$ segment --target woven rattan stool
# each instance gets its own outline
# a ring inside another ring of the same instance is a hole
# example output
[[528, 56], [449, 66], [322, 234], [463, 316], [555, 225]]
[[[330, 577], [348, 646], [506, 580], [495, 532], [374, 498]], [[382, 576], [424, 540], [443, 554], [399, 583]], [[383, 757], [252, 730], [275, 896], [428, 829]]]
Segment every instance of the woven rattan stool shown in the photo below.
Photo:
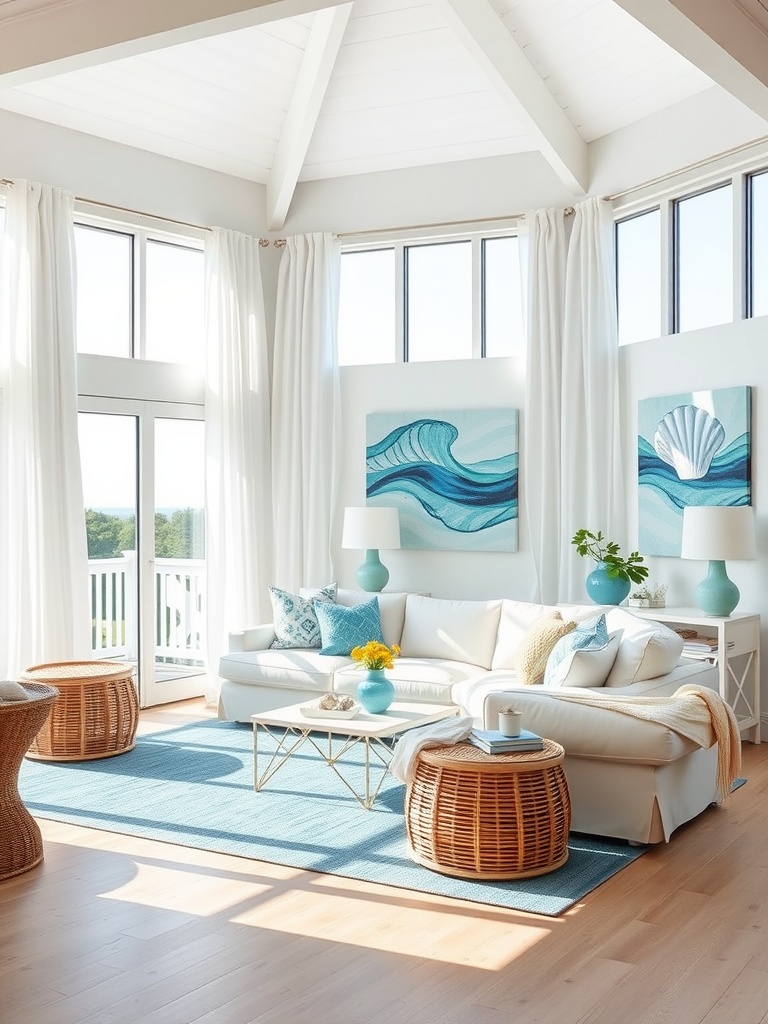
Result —
[[567, 782], [563, 768], [564, 750], [559, 744], [545, 738], [543, 751], [488, 755], [467, 743], [421, 750], [417, 756], [415, 774], [407, 789], [405, 809], [407, 833], [413, 859], [419, 864], [448, 875], [488, 880], [530, 877], [555, 870], [567, 861], [571, 810]]
[[133, 679], [133, 667], [123, 662], [99, 661], [80, 661], [36, 665], [26, 670], [22, 679], [53, 685], [59, 692], [48, 719], [33, 742], [27, 756], [36, 760], [67, 761], [97, 759], [121, 754], [134, 747], [138, 718], [138, 701]]
[[33, 868], [43, 860], [43, 846], [40, 828], [22, 802], [18, 789], [18, 773], [24, 755], [37, 732], [45, 722], [57, 694], [53, 687], [36, 684], [23, 684], [30, 699], [12, 702], [0, 701], [0, 879], [6, 879]]

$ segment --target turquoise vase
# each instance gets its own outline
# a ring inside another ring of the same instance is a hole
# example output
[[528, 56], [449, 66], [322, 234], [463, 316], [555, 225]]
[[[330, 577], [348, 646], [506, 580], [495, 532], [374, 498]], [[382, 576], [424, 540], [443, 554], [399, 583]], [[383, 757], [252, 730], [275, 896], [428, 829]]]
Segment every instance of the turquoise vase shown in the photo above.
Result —
[[608, 570], [605, 562], [599, 562], [596, 568], [586, 577], [586, 587], [587, 593], [591, 600], [597, 604], [612, 605], [619, 605], [628, 595], [631, 588], [631, 581], [622, 577], [611, 578], [608, 574]]
[[393, 702], [395, 694], [395, 688], [387, 677], [384, 669], [368, 669], [365, 678], [358, 684], [356, 694], [358, 700], [366, 712], [375, 714], [385, 712]]

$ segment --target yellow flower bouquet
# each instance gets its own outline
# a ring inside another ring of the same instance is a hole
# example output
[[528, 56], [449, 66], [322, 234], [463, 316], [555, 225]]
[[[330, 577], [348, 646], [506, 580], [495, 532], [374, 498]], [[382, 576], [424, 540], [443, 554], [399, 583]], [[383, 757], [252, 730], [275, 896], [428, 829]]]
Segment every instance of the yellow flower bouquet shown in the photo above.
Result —
[[389, 647], [378, 641], [369, 641], [365, 645], [356, 647], [351, 652], [351, 657], [356, 661], [360, 662], [369, 670], [393, 669], [394, 665], [394, 660], [400, 653], [400, 648], [396, 645]]

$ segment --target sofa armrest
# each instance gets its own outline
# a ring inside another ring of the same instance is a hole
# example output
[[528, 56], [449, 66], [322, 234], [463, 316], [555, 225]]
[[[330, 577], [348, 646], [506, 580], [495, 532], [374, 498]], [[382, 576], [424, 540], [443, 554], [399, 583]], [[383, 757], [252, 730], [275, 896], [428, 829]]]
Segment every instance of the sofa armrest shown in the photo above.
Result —
[[240, 631], [229, 632], [228, 650], [230, 653], [260, 650], [268, 649], [275, 639], [275, 632], [273, 623], [267, 623], [248, 628]]

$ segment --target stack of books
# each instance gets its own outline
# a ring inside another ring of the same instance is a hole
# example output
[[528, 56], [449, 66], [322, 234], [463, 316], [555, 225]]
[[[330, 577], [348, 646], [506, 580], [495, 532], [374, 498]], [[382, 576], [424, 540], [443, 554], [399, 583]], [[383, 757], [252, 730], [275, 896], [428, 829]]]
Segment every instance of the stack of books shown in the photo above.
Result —
[[[684, 641], [683, 650], [683, 656], [695, 657], [705, 657], [714, 655], [718, 653], [719, 647], [717, 637], [697, 634], [689, 630], [680, 630], [679, 632]], [[729, 640], [728, 645], [729, 649], [733, 647], [733, 642]]]
[[543, 749], [543, 740], [541, 736], [527, 730], [523, 729], [518, 737], [509, 737], [496, 730], [483, 730], [474, 728], [468, 737], [468, 741], [488, 754], [527, 751], [537, 751]]

